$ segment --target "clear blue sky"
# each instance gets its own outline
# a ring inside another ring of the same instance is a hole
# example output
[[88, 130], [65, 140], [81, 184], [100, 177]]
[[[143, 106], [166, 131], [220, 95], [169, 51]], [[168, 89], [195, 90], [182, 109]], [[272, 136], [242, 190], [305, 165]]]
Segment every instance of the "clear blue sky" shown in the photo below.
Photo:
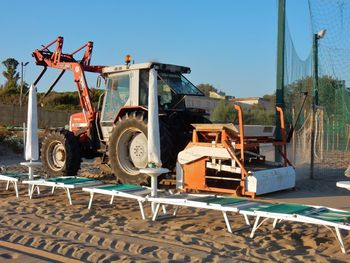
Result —
[[[91, 39], [94, 43], [92, 64], [101, 65], [123, 64], [124, 54], [130, 53], [136, 63], [154, 60], [166, 63], [190, 66], [193, 72], [188, 77], [194, 84], [209, 83], [229, 94], [237, 97], [260, 96], [273, 93], [276, 85], [277, 0], [185, 0], [167, 1], [163, 0], [95, 1], [70, 1], [66, 0], [56, 1], [26, 1], [13, 0], [0, 2], [1, 10], [0, 20], [1, 24], [0, 59], [2, 61], [9, 57], [25, 62], [30, 61], [25, 72], [25, 82], [32, 83], [42, 68], [35, 65], [31, 53], [42, 45], [50, 42], [60, 35], [64, 37], [64, 51], [70, 53]], [[310, 32], [307, 0], [287, 0], [287, 15], [296, 47], [303, 58], [310, 51]], [[57, 91], [75, 90], [71, 73], [67, 72], [55, 89]], [[39, 91], [46, 91], [51, 82], [59, 72], [49, 68], [50, 73], [38, 84]], [[89, 86], [95, 86], [96, 75], [88, 75]], [[5, 80], [1, 75], [0, 82], [4, 84]], [[5, 70], [1, 64], [0, 71]]]

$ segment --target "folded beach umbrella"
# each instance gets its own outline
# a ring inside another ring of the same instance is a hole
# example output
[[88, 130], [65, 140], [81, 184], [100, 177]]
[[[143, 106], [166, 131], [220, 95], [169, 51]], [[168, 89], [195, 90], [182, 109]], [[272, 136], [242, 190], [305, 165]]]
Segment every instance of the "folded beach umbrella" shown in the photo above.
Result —
[[[28, 105], [27, 120], [27, 130], [26, 137], [25, 154], [25, 158], [27, 162], [23, 162], [20, 164], [27, 166], [29, 169], [29, 179], [33, 180], [33, 171], [34, 167], [37, 167], [41, 165], [41, 162], [38, 162], [39, 156], [38, 128], [37, 107], [37, 98], [36, 87], [33, 85], [31, 85], [29, 91]], [[30, 194], [30, 185], [28, 190]]]
[[28, 102], [27, 123], [27, 132], [26, 136], [25, 155], [25, 159], [28, 161], [34, 161], [39, 159], [39, 153], [38, 130], [37, 107], [37, 97], [36, 88], [32, 83], [31, 87], [30, 85]]
[[162, 163], [161, 162], [160, 139], [159, 125], [158, 108], [158, 98], [157, 75], [157, 71], [152, 68], [149, 73], [149, 87], [148, 110], [148, 163], [155, 163], [156, 167], [161, 167]]

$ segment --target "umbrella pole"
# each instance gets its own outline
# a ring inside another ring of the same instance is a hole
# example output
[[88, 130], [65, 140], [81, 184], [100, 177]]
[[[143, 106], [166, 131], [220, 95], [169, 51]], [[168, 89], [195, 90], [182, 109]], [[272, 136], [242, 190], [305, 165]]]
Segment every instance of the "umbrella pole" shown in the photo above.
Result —
[[[29, 180], [33, 180], [33, 173], [32, 160], [30, 160], [30, 165], [28, 166], [29, 172]], [[31, 189], [32, 185], [28, 184], [28, 195], [31, 196]]]
[[[28, 178], [29, 180], [33, 180], [34, 178], [34, 168], [42, 166], [42, 163], [38, 161], [29, 160], [31, 161], [27, 162], [21, 162], [20, 164], [24, 166], [28, 167]], [[28, 193], [30, 197], [31, 195], [31, 190], [32, 185], [29, 184], [28, 187]]]
[[[153, 197], [157, 197], [157, 181], [158, 181], [157, 179], [158, 175], [156, 174], [153, 176], [151, 176], [151, 186], [152, 190], [151, 195]], [[153, 201], [151, 204], [152, 211], [152, 215], [153, 215], [155, 211], [156, 205]]]
[[33, 165], [32, 160], [30, 160], [30, 166], [28, 166], [29, 168], [29, 180], [33, 180], [33, 168], [32, 163]]

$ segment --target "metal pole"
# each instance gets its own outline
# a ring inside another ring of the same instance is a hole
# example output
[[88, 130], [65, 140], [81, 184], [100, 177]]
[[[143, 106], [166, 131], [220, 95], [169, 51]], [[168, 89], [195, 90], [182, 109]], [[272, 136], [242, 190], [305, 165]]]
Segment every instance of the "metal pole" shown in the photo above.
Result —
[[314, 53], [314, 88], [315, 104], [316, 108], [319, 104], [318, 79], [318, 40], [320, 39], [318, 36], [318, 34], [314, 34]]
[[24, 77], [24, 68], [30, 63], [28, 62], [24, 62], [26, 63], [21, 62], [21, 79], [20, 94], [20, 103], [19, 101], [20, 109], [21, 111], [22, 107], [22, 99], [23, 93]]
[[[277, 51], [277, 62], [276, 85], [276, 107], [280, 107], [284, 110], [285, 109], [284, 98], [284, 53], [285, 31], [285, 0], [278, 0], [278, 28]], [[282, 140], [281, 130], [278, 128], [281, 127], [280, 121], [277, 111], [275, 116], [276, 124], [276, 140]], [[282, 159], [279, 153], [281, 150], [281, 146], [275, 146], [275, 161], [280, 162]]]
[[320, 127], [319, 132], [320, 130], [320, 137], [319, 135], [320, 141], [320, 158], [322, 162], [324, 158], [324, 140], [325, 142], [324, 137], [324, 110], [323, 108], [320, 112], [320, 119], [319, 124], [320, 122]]
[[[151, 177], [151, 196], [153, 197], [157, 197], [157, 186], [158, 184], [157, 175], [153, 174]], [[156, 206], [157, 205], [153, 202], [152, 201], [151, 206], [152, 214], [154, 214]]]
[[[296, 133], [294, 128], [292, 138], [292, 145], [293, 159], [293, 163], [296, 164], [296, 137], [295, 139]], [[295, 122], [295, 108], [293, 105], [292, 112], [292, 120], [294, 124]]]
[[24, 65], [22, 61], [21, 64], [21, 80], [20, 95], [20, 99], [19, 103], [20, 107], [20, 111], [22, 108], [22, 100], [23, 84], [23, 69]]
[[23, 140], [24, 154], [24, 158], [25, 156], [26, 142], [26, 124], [27, 123], [23, 122]]
[[315, 126], [316, 108], [318, 104], [318, 35], [314, 33], [313, 38], [313, 75], [314, 79], [313, 83], [312, 102], [311, 131], [311, 135], [310, 156], [310, 179], [314, 179], [314, 161], [315, 155], [314, 157], [315, 137]]

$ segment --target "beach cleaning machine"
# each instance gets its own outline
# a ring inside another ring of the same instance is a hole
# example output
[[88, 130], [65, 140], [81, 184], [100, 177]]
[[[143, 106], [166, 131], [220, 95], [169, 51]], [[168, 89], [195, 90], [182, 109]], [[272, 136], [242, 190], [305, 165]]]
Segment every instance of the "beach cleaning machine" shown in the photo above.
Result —
[[[253, 125], [243, 125], [243, 114], [240, 105], [235, 105], [238, 115], [238, 125], [228, 124], [195, 124], [192, 139], [185, 149], [178, 154], [178, 159], [176, 171], [176, 177], [177, 187], [186, 191], [192, 190], [225, 193], [254, 197], [263, 194], [295, 187], [295, 170], [287, 158], [286, 141], [286, 134], [283, 110], [279, 107], [275, 107], [280, 117], [280, 124], [279, 131], [282, 139], [278, 140], [275, 137], [275, 126]], [[273, 146], [277, 149], [282, 161], [281, 163], [277, 162], [267, 161], [265, 156], [260, 153], [261, 147]]]

